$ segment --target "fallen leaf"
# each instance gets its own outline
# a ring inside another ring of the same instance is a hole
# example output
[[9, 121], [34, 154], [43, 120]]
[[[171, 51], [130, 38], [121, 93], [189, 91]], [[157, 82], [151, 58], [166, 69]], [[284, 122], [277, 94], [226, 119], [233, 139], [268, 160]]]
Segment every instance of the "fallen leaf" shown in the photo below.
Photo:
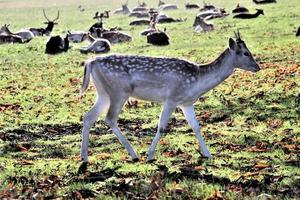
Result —
[[205, 167], [201, 166], [195, 166], [194, 169], [198, 171], [206, 170], [205, 169]]
[[32, 165], [35, 163], [33, 161], [25, 160], [21, 160], [19, 161], [15, 164], [22, 165]]

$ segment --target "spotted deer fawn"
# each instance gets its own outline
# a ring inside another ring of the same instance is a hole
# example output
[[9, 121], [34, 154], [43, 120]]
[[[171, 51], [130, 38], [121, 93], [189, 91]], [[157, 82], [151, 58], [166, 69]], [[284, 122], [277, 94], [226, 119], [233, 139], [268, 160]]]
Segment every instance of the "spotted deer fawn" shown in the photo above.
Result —
[[256, 72], [260, 69], [238, 32], [236, 40], [229, 38], [229, 47], [214, 61], [208, 64], [196, 64], [185, 60], [174, 58], [166, 58], [126, 55], [112, 55], [101, 57], [97, 57], [86, 61], [81, 94], [87, 90], [91, 75], [97, 91], [97, 99], [93, 107], [84, 115], [83, 122], [81, 153], [83, 164], [88, 162], [88, 144], [90, 127], [95, 123], [98, 116], [102, 113], [106, 113], [105, 122], [111, 129], [118, 139], [124, 146], [133, 160], [139, 160], [135, 151], [121, 132], [117, 124], [118, 117], [123, 106], [129, 97], [155, 102], [161, 102], [163, 106], [156, 134], [149, 149], [147, 156], [147, 161], [153, 160], [154, 152], [159, 140], [167, 125], [169, 118], [174, 110], [178, 107], [182, 110], [187, 121], [196, 135], [203, 156], [210, 158], [212, 157], [201, 135], [200, 126], [197, 121], [193, 105], [200, 96], [212, 89], [221, 83], [233, 73], [235, 68], [243, 69], [247, 71]]

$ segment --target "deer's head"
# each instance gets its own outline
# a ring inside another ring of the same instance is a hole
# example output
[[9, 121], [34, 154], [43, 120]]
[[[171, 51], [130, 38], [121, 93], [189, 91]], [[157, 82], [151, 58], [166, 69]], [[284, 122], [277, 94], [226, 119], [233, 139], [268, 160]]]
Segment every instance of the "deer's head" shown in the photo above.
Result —
[[247, 71], [256, 72], [260, 70], [260, 68], [259, 66], [253, 57], [250, 51], [247, 47], [245, 42], [241, 39], [240, 34], [238, 31], [236, 34], [235, 32], [236, 38], [236, 40], [235, 40], [231, 38], [229, 40], [229, 49], [234, 61], [233, 61], [236, 67]]
[[48, 21], [43, 23], [46, 24], [47, 24], [46, 30], [50, 32], [53, 30], [54, 25], [57, 25], [58, 24], [57, 21], [59, 18], [59, 10], [57, 13], [57, 17], [55, 19], [51, 20], [50, 21], [46, 14], [44, 8], [43, 10], [43, 14], [45, 18], [45, 19]]

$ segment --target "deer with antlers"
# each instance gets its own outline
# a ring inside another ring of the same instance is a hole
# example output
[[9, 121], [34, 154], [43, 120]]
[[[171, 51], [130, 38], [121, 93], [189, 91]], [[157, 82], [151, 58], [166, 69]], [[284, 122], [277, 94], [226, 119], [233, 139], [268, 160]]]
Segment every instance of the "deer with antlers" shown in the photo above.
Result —
[[115, 10], [114, 11], [113, 13], [116, 14], [124, 14], [125, 15], [130, 13], [130, 9], [128, 7], [128, 0], [124, 3], [126, 4], [122, 4], [122, 7]]
[[92, 76], [97, 92], [97, 99], [93, 107], [84, 115], [83, 120], [81, 151], [81, 157], [83, 162], [79, 169], [79, 173], [86, 169], [88, 158], [88, 149], [89, 131], [91, 127], [96, 121], [98, 116], [102, 113], [106, 113], [105, 123], [109, 126], [120, 142], [126, 149], [131, 157], [134, 161], [138, 160], [138, 156], [128, 141], [121, 132], [117, 124], [118, 117], [123, 106], [129, 97], [155, 102], [161, 102], [163, 106], [156, 134], [148, 151], [147, 161], [153, 160], [155, 149], [162, 134], [166, 128], [169, 119], [172, 113], [178, 106], [182, 111], [187, 121], [196, 135], [203, 156], [210, 158], [212, 157], [201, 135], [200, 125], [198, 124], [193, 105], [200, 96], [219, 85], [233, 73], [235, 68], [239, 68], [247, 71], [256, 72], [260, 70], [259, 66], [256, 62], [239, 33], [236, 34], [237, 40], [229, 38], [229, 46], [217, 59], [210, 63], [201, 65], [177, 58], [152, 57], [129, 55], [112, 55], [101, 57], [97, 57], [86, 61], [81, 94], [87, 90], [90, 80]]
[[59, 24], [56, 22], [59, 18], [59, 10], [57, 13], [57, 17], [55, 19], [51, 20], [50, 21], [46, 14], [44, 8], [43, 10], [43, 14], [45, 18], [48, 21], [43, 23], [48, 25], [47, 26], [46, 28], [29, 28], [29, 29], [34, 35], [35, 36], [42, 36], [44, 35], [49, 36], [52, 31], [54, 27], [54, 25], [55, 25]]

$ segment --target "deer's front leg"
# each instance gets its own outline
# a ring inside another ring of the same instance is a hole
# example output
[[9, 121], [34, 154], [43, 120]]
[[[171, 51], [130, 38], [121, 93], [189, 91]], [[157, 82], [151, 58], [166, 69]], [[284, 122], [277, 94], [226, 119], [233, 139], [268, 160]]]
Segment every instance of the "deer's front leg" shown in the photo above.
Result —
[[183, 112], [185, 117], [192, 129], [195, 133], [200, 146], [201, 151], [205, 157], [210, 158], [212, 158], [212, 156], [207, 148], [203, 139], [201, 135], [201, 133], [200, 126], [196, 118], [195, 112], [194, 111], [194, 107], [192, 106], [184, 106], [179, 107], [181, 108]]
[[163, 107], [163, 109], [160, 116], [160, 120], [158, 125], [157, 132], [148, 151], [147, 163], [148, 162], [152, 160], [154, 155], [155, 149], [159, 140], [161, 136], [161, 134], [165, 129], [167, 125], [169, 118], [174, 110], [175, 110], [176, 106], [170, 103], [165, 103]]

